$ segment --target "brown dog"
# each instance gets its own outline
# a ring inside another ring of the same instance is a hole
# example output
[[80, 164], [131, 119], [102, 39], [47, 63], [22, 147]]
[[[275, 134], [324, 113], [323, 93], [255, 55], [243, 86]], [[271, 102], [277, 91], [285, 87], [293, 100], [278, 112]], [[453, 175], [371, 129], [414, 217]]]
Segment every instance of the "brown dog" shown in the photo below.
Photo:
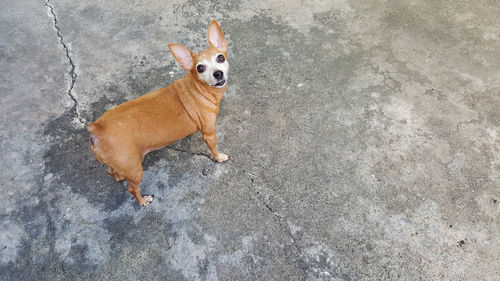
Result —
[[208, 30], [209, 48], [197, 54], [178, 44], [170, 44], [169, 48], [182, 68], [189, 71], [184, 78], [177, 80], [169, 86], [147, 94], [122, 104], [106, 112], [96, 121], [88, 125], [87, 129], [90, 133], [90, 146], [98, 160], [108, 166], [108, 172], [117, 182], [125, 179], [128, 183], [128, 189], [142, 207], [152, 202], [154, 196], [142, 196], [140, 192], [140, 185], [143, 174], [142, 162], [144, 155], [151, 151], [159, 149], [200, 130], [204, 139], [216, 161], [221, 162], [228, 160], [228, 156], [217, 150], [216, 119], [219, 109], [219, 104], [225, 93], [229, 67], [226, 57], [228, 45], [220, 28], [214, 19]]

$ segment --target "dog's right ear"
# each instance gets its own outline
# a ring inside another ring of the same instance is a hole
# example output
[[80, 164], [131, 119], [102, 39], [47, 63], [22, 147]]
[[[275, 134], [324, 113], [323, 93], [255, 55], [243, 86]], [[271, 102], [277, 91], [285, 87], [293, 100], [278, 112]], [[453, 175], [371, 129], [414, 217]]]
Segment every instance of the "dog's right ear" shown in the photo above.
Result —
[[228, 45], [222, 32], [216, 20], [213, 20], [210, 25], [208, 31], [208, 40], [210, 45], [216, 48], [225, 52], [227, 52]]
[[179, 44], [169, 44], [168, 46], [174, 57], [179, 63], [184, 70], [190, 70], [193, 66], [193, 57], [194, 55], [191, 50], [190, 50], [184, 46]]

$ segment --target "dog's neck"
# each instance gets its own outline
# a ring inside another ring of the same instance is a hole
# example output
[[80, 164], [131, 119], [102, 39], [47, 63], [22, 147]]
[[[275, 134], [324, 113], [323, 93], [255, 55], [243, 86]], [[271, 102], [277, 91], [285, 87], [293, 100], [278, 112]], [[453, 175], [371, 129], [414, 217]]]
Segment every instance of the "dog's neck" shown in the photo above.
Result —
[[218, 106], [224, 95], [226, 90], [226, 86], [219, 88], [212, 87], [201, 81], [195, 77], [194, 76], [192, 72], [188, 72], [184, 78], [185, 82], [195, 86], [193, 87], [196, 89], [196, 93], [202, 96], [210, 102], [217, 106]]

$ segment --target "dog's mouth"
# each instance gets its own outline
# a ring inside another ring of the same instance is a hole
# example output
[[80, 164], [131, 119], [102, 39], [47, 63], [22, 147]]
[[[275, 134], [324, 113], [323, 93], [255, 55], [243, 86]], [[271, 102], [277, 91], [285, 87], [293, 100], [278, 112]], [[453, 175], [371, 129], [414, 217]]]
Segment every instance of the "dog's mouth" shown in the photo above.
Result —
[[221, 87], [225, 85], [226, 81], [227, 80], [222, 80], [213, 85], [215, 87]]

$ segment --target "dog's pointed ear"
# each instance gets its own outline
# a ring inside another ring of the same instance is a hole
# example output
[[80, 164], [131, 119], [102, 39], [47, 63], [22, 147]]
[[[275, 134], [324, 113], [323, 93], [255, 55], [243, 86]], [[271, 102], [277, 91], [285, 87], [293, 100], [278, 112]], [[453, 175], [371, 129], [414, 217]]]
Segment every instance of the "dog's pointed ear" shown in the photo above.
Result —
[[208, 31], [208, 40], [210, 45], [216, 48], [225, 52], [227, 51], [228, 45], [220, 28], [218, 24], [215, 20], [213, 20], [210, 25]]
[[184, 70], [190, 70], [193, 66], [193, 59], [194, 55], [193, 52], [184, 46], [179, 44], [169, 44], [168, 46], [174, 57], [179, 63]]

